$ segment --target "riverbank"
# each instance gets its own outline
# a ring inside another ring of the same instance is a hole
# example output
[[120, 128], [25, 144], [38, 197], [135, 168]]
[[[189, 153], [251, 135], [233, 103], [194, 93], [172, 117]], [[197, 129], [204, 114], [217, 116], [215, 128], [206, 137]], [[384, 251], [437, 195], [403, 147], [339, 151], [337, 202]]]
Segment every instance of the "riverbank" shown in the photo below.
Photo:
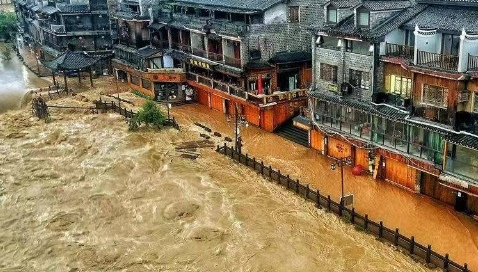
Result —
[[[175, 147], [185, 142], [199, 140], [199, 128], [184, 120], [181, 132], [171, 129], [130, 133], [124, 120], [115, 114], [86, 114], [76, 111], [52, 111], [52, 122], [47, 124], [37, 120], [27, 110], [4, 113], [0, 121], [0, 208], [1, 246], [0, 266], [3, 270], [56, 271], [94, 270], [99, 271], [338, 271], [430, 271], [407, 256], [342, 222], [332, 214], [316, 210], [313, 205], [266, 181], [250, 170], [238, 167], [209, 148], [195, 150], [200, 154], [199, 160], [191, 160], [179, 157]], [[85, 98], [73, 97], [56, 100], [55, 104], [70, 105], [84, 105], [99, 95], [93, 91], [82, 93]], [[215, 144], [220, 143], [219, 138], [213, 138]], [[174, 110], [188, 110], [180, 107]]]
[[[362, 214], [368, 214], [371, 219], [377, 222], [382, 221], [391, 229], [399, 228], [402, 234], [409, 237], [413, 235], [420, 244], [433, 244], [433, 250], [443, 255], [449, 253], [451, 259], [460, 263], [468, 263], [469, 269], [478, 270], [478, 223], [466, 215], [454, 211], [452, 207], [422, 195], [415, 194], [383, 181], [378, 181], [369, 176], [355, 176], [351, 174], [351, 169], [347, 167], [345, 171], [345, 192], [355, 194], [355, 209]], [[265, 132], [253, 126], [241, 128], [241, 135], [244, 141], [243, 151], [262, 160], [268, 165], [272, 165], [275, 169], [279, 169], [315, 189], [319, 189], [324, 194], [330, 194], [334, 200], [338, 200], [341, 194], [340, 179], [340, 171], [334, 171], [330, 169], [331, 161], [312, 149], [296, 144], [274, 134]], [[221, 133], [230, 136], [234, 134], [233, 122], [228, 122], [223, 114], [201, 105], [189, 105], [185, 107], [173, 108], [173, 113], [180, 123], [191, 122], [200, 122]]]

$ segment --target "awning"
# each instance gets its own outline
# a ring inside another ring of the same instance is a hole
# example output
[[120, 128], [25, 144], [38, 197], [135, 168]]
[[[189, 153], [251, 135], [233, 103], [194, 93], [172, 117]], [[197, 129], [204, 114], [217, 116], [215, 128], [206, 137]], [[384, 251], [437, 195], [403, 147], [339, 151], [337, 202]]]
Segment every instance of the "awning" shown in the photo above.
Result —
[[164, 24], [156, 23], [152, 23], [152, 24], [148, 26], [150, 28], [155, 30], [159, 30], [163, 29], [166, 25]]

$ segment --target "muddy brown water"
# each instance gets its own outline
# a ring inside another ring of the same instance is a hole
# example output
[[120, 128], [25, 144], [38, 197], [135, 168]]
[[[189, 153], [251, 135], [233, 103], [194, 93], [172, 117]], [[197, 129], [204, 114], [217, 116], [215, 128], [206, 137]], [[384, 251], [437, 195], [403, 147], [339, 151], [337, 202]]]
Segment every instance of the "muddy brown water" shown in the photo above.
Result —
[[[41, 123], [24, 110], [3, 113], [0, 123], [0, 271], [430, 271], [404, 254], [343, 222], [334, 215], [318, 209], [309, 203], [208, 148], [195, 150], [202, 155], [196, 161], [180, 158], [174, 147], [186, 141], [199, 140], [199, 129], [184, 120], [182, 132], [167, 129], [160, 132], [142, 131], [134, 133], [128, 132], [124, 120], [114, 114], [95, 115], [65, 112], [52, 113], [53, 123]], [[218, 145], [221, 140], [213, 138]]]
[[[22, 62], [17, 57], [14, 51], [12, 49], [12, 59], [8, 60], [4, 60], [0, 55], [0, 113], [4, 112], [8, 110], [19, 109], [21, 106], [25, 95], [29, 90], [34, 89], [47, 87], [51, 84], [46, 80], [38, 77], [24, 66]], [[3, 43], [0, 43], [0, 52], [2, 52], [7, 45]]]
[[[368, 214], [370, 218], [376, 222], [383, 221], [386, 226], [393, 229], [399, 228], [401, 233], [409, 237], [414, 236], [417, 241], [425, 246], [429, 244], [433, 245], [433, 250], [443, 255], [449, 253], [451, 259], [461, 264], [468, 263], [470, 269], [478, 272], [478, 222], [463, 214], [454, 211], [452, 207], [428, 197], [410, 192], [384, 181], [378, 181], [367, 175], [359, 176], [351, 175], [351, 168], [344, 168], [345, 193], [353, 193], [355, 197], [355, 209], [363, 215]], [[279, 169], [285, 174], [290, 174], [293, 179], [299, 178], [302, 183], [310, 184], [312, 188], [320, 189], [322, 194], [330, 194], [334, 200], [338, 200], [341, 193], [340, 178], [340, 171], [331, 171], [331, 165], [332, 161], [310, 149], [296, 144], [270, 133], [265, 132], [253, 126], [241, 128], [241, 134], [244, 140], [244, 151], [264, 161], [266, 165], [271, 164], [275, 169]], [[180, 122], [199, 122], [226, 135], [233, 135], [233, 122], [227, 122], [223, 114], [201, 105], [191, 105], [186, 107], [173, 108], [173, 112]]]

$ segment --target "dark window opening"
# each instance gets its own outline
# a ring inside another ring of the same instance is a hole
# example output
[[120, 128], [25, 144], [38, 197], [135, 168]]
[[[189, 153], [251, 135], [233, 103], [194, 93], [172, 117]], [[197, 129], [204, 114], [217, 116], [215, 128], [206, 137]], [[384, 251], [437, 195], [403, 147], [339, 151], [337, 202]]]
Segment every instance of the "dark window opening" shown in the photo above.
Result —
[[330, 23], [337, 23], [338, 18], [337, 15], [337, 9], [335, 7], [331, 6], [330, 5], [327, 9], [327, 22]]
[[296, 23], [300, 21], [300, 16], [299, 11], [300, 11], [299, 7], [295, 6], [291, 7], [289, 7], [289, 21], [292, 23]]

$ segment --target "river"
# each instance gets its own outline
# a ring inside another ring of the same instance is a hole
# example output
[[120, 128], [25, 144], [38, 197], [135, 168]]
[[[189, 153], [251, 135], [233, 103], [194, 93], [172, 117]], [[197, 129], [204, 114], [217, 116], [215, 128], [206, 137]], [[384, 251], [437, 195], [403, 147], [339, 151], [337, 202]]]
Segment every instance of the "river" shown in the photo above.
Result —
[[[240, 166], [209, 148], [194, 150], [201, 155], [197, 160], [181, 158], [175, 147], [185, 142], [199, 140], [200, 129], [184, 119], [181, 132], [171, 129], [165, 129], [159, 132], [146, 130], [130, 133], [123, 119], [115, 114], [94, 114], [56, 110], [51, 112], [52, 122], [47, 124], [37, 120], [26, 110], [5, 112], [0, 119], [0, 247], [0, 270], [7, 271], [294, 271], [430, 271], [406, 255], [345, 223], [333, 215], [267, 181], [249, 169]], [[85, 101], [97, 98], [97, 94], [84, 93], [86, 99], [68, 98], [54, 101], [60, 105], [87, 105]], [[215, 145], [222, 141], [213, 137]]]
[[[33, 73], [25, 67], [17, 57], [12, 49], [12, 60], [4, 60], [0, 55], [0, 113], [10, 110], [20, 108], [25, 94], [31, 89], [46, 87], [49, 85], [49, 82], [43, 79], [39, 78]], [[6, 45], [0, 43], [0, 53], [4, 50]]]

